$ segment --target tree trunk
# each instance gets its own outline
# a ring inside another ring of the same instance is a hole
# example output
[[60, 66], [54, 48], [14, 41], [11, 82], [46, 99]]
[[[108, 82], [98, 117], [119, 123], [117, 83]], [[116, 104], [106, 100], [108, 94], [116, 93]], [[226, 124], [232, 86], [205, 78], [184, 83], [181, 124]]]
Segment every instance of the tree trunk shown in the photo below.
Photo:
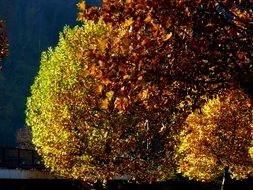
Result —
[[222, 182], [221, 186], [221, 190], [224, 190], [225, 188], [225, 182], [226, 180], [229, 176], [228, 172], [228, 168], [227, 166], [224, 170]]

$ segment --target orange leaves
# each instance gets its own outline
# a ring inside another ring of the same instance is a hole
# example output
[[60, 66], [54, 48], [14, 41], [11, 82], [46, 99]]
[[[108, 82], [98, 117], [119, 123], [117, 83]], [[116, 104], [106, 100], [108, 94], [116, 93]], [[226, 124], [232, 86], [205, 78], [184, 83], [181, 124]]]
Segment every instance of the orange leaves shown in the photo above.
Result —
[[107, 78], [102, 78], [101, 81], [102, 84], [107, 85], [111, 83], [111, 81]]
[[147, 23], [151, 22], [152, 18], [150, 14], [149, 14], [144, 21], [146, 23]]
[[133, 0], [126, 0], [127, 5], [128, 4], [133, 2]]
[[109, 105], [109, 100], [110, 99], [106, 98], [102, 100], [101, 104], [101, 108], [105, 110], [107, 110]]
[[93, 65], [91, 65], [91, 67], [89, 69], [90, 74], [97, 78], [101, 78], [103, 75], [102, 69], [101, 71], [97, 66]]
[[132, 17], [128, 18], [130, 19], [125, 20], [124, 24], [123, 25], [124, 27], [128, 27], [132, 25], [134, 22]]
[[80, 11], [84, 11], [86, 8], [86, 6], [85, 1], [80, 1], [77, 5], [77, 6]]
[[119, 110], [119, 113], [123, 113], [129, 105], [129, 100], [125, 97], [120, 97], [122, 98], [117, 97], [114, 102], [114, 107]]
[[[208, 97], [230, 85], [230, 80], [234, 81], [235, 86], [248, 86], [240, 83], [244, 78], [237, 81], [236, 76], [247, 76], [246, 71], [250, 74], [248, 67], [252, 50], [251, 41], [251, 33], [246, 30], [239, 30], [235, 27], [231, 28], [231, 22], [227, 25], [221, 18], [218, 22], [215, 18], [220, 18], [222, 14], [217, 15], [217, 9], [213, 9], [213, 2], [197, 1], [202, 4], [195, 7], [196, 1], [179, 1], [177, 6], [171, 5], [172, 1], [136, 1], [130, 0], [124, 1], [104, 0], [102, 6], [98, 9], [86, 8], [85, 4], [79, 3], [79, 8], [87, 19], [94, 21], [90, 26], [85, 21], [85, 27], [79, 27], [85, 31], [69, 37], [71, 43], [61, 43], [68, 47], [63, 49], [59, 52], [63, 54], [62, 58], [73, 58], [69, 60], [61, 60], [61, 64], [68, 62], [63, 69], [59, 69], [65, 77], [71, 75], [67, 72], [76, 57], [80, 65], [76, 69], [73, 65], [75, 84], [66, 90], [65, 98], [57, 94], [54, 98], [66, 106], [66, 111], [69, 117], [67, 121], [55, 122], [59, 126], [59, 122], [70, 131], [80, 130], [75, 140], [79, 140], [82, 148], [89, 159], [81, 168], [75, 168], [77, 174], [84, 178], [82, 170], [104, 178], [110, 178], [112, 174], [125, 172], [126, 164], [128, 172], [145, 180], [147, 176], [157, 181], [157, 171], [163, 171], [163, 179], [168, 178], [167, 170], [172, 166], [164, 163], [171, 163], [173, 155], [167, 152], [176, 146], [174, 139], [183, 127], [178, 146], [180, 150], [177, 158], [180, 166], [179, 170], [192, 178], [198, 177], [202, 180], [213, 178], [222, 170], [223, 165], [216, 164], [218, 159], [223, 158], [235, 163], [235, 153], [244, 159], [244, 155], [238, 151], [249, 145], [242, 139], [248, 139], [248, 130], [249, 114], [247, 110], [251, 109], [251, 104], [233, 92], [232, 97], [236, 97], [238, 101], [220, 99], [215, 101], [208, 101], [207, 106], [202, 107], [201, 111], [192, 113], [190, 111], [198, 108], [204, 103], [203, 96]], [[154, 139], [162, 139], [165, 144], [157, 142], [161, 148], [159, 152], [151, 148]], [[137, 141], [136, 146], [130, 146], [131, 136]], [[233, 68], [242, 66], [242, 74]], [[240, 127], [240, 130], [231, 131], [234, 126]], [[51, 113], [49, 119], [40, 119], [47, 122], [51, 122]], [[115, 159], [124, 158], [115, 165]], [[85, 138], [78, 137], [79, 133], [84, 134]], [[206, 10], [200, 11], [200, 6]], [[34, 101], [35, 106], [40, 101]], [[186, 122], [181, 126], [187, 116]], [[63, 53], [72, 54], [67, 56]], [[73, 57], [72, 52], [76, 52]], [[243, 14], [240, 18], [244, 19]]]
[[101, 94], [103, 89], [103, 85], [98, 85], [95, 91], [97, 95], [98, 94]]

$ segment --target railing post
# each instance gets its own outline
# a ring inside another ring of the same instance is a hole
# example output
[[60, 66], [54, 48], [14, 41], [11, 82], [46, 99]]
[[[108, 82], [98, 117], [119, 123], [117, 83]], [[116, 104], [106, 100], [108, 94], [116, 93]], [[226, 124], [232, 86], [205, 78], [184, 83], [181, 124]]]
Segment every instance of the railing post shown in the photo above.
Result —
[[3, 167], [6, 167], [5, 158], [5, 148], [2, 148], [2, 161]]
[[35, 169], [35, 152], [36, 151], [32, 150], [32, 169]]
[[21, 168], [20, 157], [20, 149], [17, 149], [18, 153], [17, 151], [18, 155], [17, 162], [17, 167], [20, 168]]

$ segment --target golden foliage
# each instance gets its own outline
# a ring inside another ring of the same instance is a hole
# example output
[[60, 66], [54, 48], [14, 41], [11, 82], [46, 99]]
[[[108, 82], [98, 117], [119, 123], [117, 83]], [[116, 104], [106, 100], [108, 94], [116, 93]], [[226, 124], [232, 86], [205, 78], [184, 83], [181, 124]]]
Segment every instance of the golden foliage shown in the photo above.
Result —
[[224, 168], [228, 167], [232, 178], [243, 179], [253, 175], [253, 158], [249, 151], [252, 150], [253, 130], [253, 112], [250, 100], [241, 90], [224, 91], [221, 95], [207, 101], [207, 102], [201, 109], [196, 111], [188, 116], [179, 137], [180, 141], [177, 152], [176, 159], [178, 159], [178, 171], [189, 178], [204, 181], [209, 181], [214, 179], [224, 172]]
[[[169, 1], [165, 0], [153, 1], [148, 0], [136, 1], [104, 0], [101, 8], [91, 7], [87, 8], [83, 2], [78, 3], [79, 12], [78, 19], [83, 22], [84, 26], [64, 30], [57, 47], [42, 54], [42, 66], [32, 88], [32, 95], [27, 102], [27, 123], [32, 126], [36, 147], [44, 157], [47, 166], [65, 176], [84, 180], [109, 179], [116, 175], [130, 174], [131, 178], [140, 181], [151, 181], [168, 179], [174, 171], [175, 162], [172, 158], [175, 150], [175, 137], [182, 128], [181, 124], [187, 119], [180, 137], [181, 144], [177, 158], [180, 162], [179, 171], [190, 177], [204, 180], [211, 179], [218, 175], [225, 164], [217, 164], [220, 159], [234, 163], [230, 166], [231, 174], [243, 179], [242, 168], [247, 165], [238, 165], [237, 155], [245, 155], [248, 144], [239, 137], [249, 130], [246, 119], [249, 114], [247, 110], [238, 109], [237, 119], [229, 120], [235, 113], [236, 97], [244, 102], [240, 108], [250, 105], [245, 95], [233, 91], [232, 99], [226, 100], [222, 97], [208, 101], [208, 106], [202, 108], [202, 114], [196, 112], [188, 114], [200, 107], [210, 98], [224, 88], [242, 87], [245, 93], [251, 94], [252, 59], [252, 32], [247, 24], [251, 23], [248, 16], [238, 16], [245, 21], [233, 20], [233, 26], [225, 19], [231, 9], [221, 9], [225, 2], [218, 4], [213, 1]], [[238, 139], [231, 130], [232, 122], [247, 126], [236, 131]], [[216, 157], [205, 147], [212, 147], [220, 154]], [[237, 154], [226, 154], [228, 143]], [[242, 153], [229, 137], [242, 144]], [[222, 112], [216, 104], [231, 112]], [[216, 120], [227, 125], [215, 125]], [[224, 10], [224, 15], [219, 14], [220, 9]], [[209, 146], [204, 143], [214, 143]], [[219, 132], [213, 136], [215, 130]], [[188, 150], [194, 150], [191, 154]]]

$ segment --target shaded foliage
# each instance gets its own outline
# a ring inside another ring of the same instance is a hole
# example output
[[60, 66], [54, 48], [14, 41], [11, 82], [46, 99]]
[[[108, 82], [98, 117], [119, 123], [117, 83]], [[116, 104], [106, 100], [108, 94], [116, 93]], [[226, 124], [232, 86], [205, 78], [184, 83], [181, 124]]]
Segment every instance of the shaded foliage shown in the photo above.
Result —
[[146, 63], [140, 68], [148, 70], [147, 76], [159, 77], [154, 81], [159, 81], [160, 77], [172, 84], [176, 81], [177, 85], [176, 91], [179, 93], [180, 97], [190, 93], [198, 102], [199, 96], [206, 93], [210, 95], [217, 92], [220, 88], [224, 88], [233, 85], [241, 86], [248, 94], [252, 95], [252, 66], [252, 28], [253, 24], [252, 19], [252, 1], [241, 1], [237, 2], [231, 1], [180, 1], [176, 0], [170, 1], [165, 0], [155, 1], [138, 1], [104, 0], [102, 8], [87, 8], [80, 6], [79, 20], [86, 18], [96, 21], [98, 18], [102, 17], [104, 21], [116, 25], [128, 25], [130, 29], [127, 38], [132, 40], [128, 45], [130, 49], [127, 59], [129, 63], [139, 65], [141, 61]]

